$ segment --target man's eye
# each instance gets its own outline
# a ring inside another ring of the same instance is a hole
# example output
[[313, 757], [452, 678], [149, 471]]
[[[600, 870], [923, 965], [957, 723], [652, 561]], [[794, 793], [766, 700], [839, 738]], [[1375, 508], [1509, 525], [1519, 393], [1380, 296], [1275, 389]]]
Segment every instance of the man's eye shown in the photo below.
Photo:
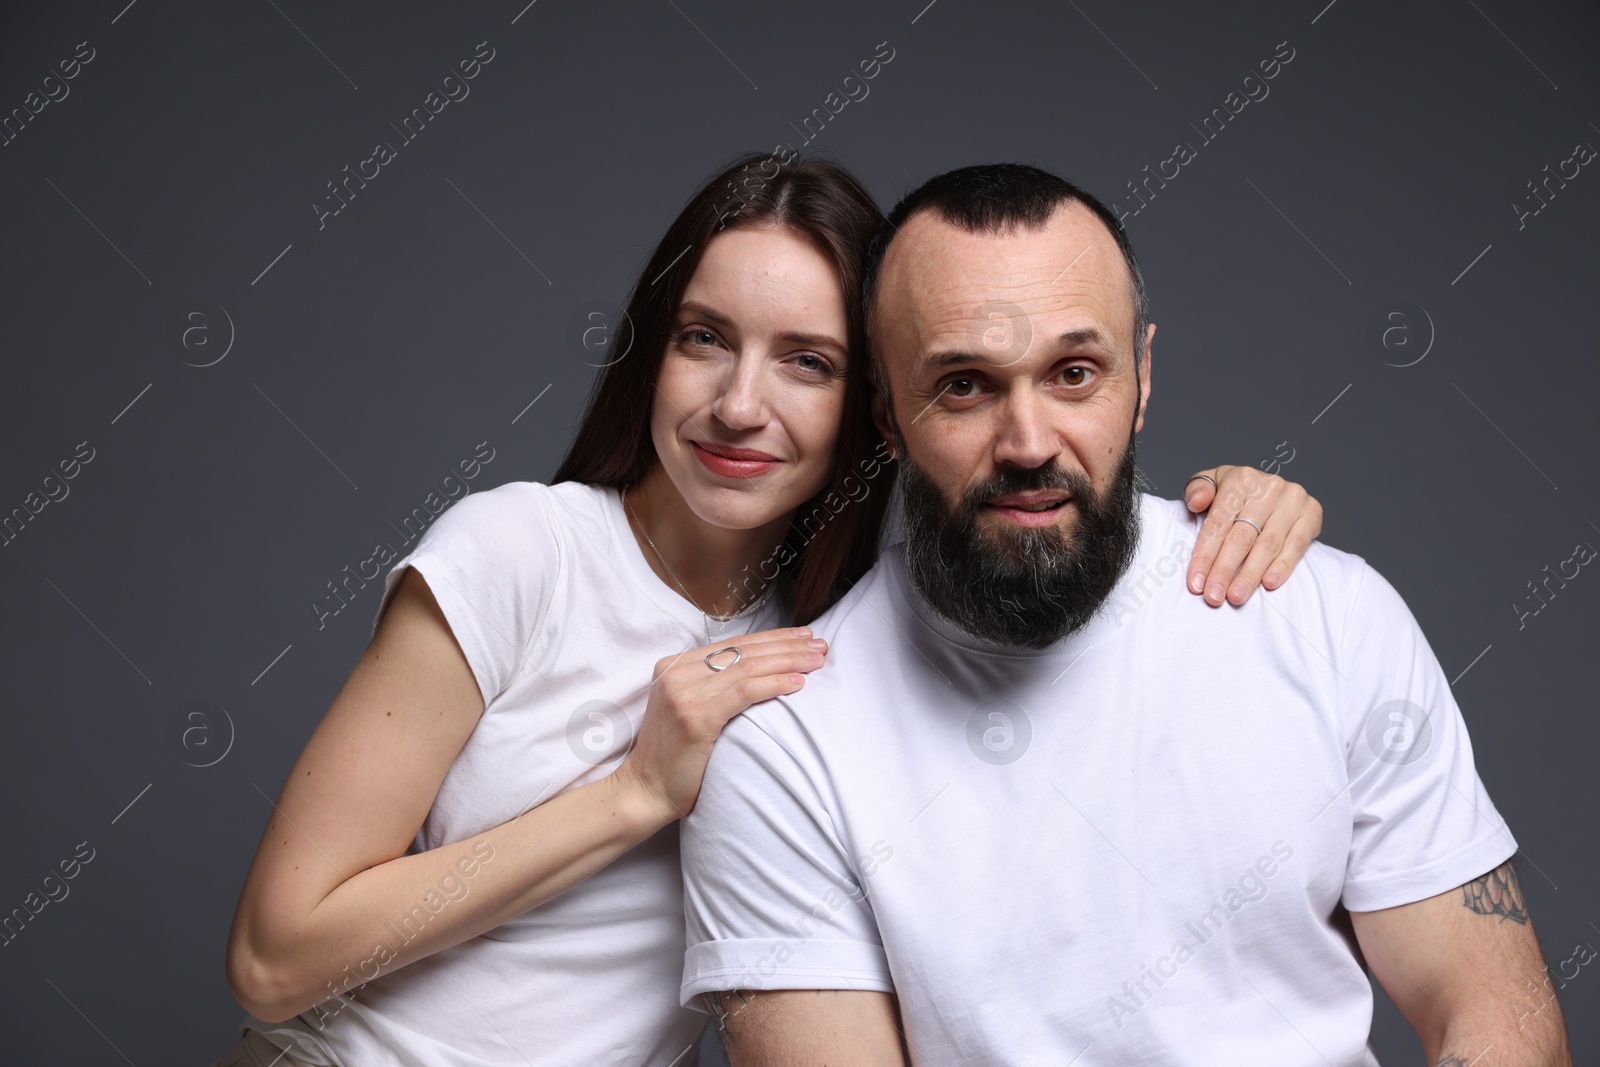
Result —
[[1090, 368], [1082, 366], [1075, 366], [1064, 369], [1061, 375], [1068, 385], [1075, 386], [1084, 384], [1089, 378]]
[[960, 398], [971, 397], [977, 388], [976, 382], [970, 379], [953, 379], [946, 386], [946, 392], [953, 397]]

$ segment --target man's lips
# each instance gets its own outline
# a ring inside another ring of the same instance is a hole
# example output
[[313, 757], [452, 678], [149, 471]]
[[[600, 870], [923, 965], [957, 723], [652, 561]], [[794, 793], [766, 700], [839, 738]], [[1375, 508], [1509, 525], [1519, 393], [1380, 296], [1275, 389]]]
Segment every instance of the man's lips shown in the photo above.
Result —
[[712, 473], [731, 478], [752, 478], [774, 469], [781, 461], [775, 456], [759, 450], [691, 440], [691, 449], [698, 460]]
[[987, 501], [985, 507], [992, 510], [1005, 519], [1020, 525], [1034, 527], [1052, 525], [1065, 507], [1072, 501], [1071, 495], [1059, 490], [1035, 490], [1021, 493], [1006, 494]]

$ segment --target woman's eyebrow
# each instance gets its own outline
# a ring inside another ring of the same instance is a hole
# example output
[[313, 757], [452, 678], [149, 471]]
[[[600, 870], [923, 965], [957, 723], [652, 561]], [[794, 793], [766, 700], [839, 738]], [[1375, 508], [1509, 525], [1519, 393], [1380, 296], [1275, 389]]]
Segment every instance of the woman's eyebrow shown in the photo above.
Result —
[[844, 343], [826, 335], [791, 332], [785, 332], [779, 335], [785, 341], [811, 347], [831, 347], [844, 352], [847, 347]]
[[707, 305], [694, 301], [685, 300], [680, 303], [678, 313], [680, 317], [689, 316], [704, 318], [719, 325], [726, 326], [734, 325], [731, 317]]

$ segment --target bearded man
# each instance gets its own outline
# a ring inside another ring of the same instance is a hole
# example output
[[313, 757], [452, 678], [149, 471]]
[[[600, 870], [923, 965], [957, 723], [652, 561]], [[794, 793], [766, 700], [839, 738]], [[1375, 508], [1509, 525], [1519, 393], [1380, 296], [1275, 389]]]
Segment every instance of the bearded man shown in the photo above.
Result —
[[1142, 279], [1125, 233], [1102, 203], [1064, 180], [1029, 166], [970, 166], [929, 180], [896, 207], [865, 266], [880, 427], [901, 462], [906, 539], [812, 628], [830, 644], [828, 661], [798, 693], [756, 706], [730, 722], [712, 754], [697, 805], [681, 831], [689, 937], [681, 999], [713, 1013], [734, 1066], [1247, 1064], [1373, 1066], [1369, 967], [1439, 1065], [1569, 1064], [1566, 1041], [1511, 857], [1518, 848], [1480, 783], [1459, 709], [1423, 634], [1395, 589], [1358, 556], [1314, 543], [1292, 582], [1216, 614], [1180, 586], [1199, 517], [1135, 488], [1134, 443], [1148, 405], [1153, 334]]

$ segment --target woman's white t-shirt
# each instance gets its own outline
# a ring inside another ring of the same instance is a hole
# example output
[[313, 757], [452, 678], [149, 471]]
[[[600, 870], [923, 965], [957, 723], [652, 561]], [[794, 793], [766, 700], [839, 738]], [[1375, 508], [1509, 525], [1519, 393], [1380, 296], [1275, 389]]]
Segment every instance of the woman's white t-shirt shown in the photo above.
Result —
[[[630, 530], [617, 490], [578, 483], [512, 482], [468, 496], [437, 518], [414, 549], [387, 572], [379, 618], [408, 565], [421, 571], [472, 668], [487, 708], [448, 772], [408, 854], [433, 849], [502, 824], [546, 800], [612, 773], [625, 755], [644, 715], [648, 685], [658, 658], [706, 644], [704, 615], [654, 573]], [[280, 1024], [247, 1017], [245, 1024], [311, 1062], [339, 1067], [515, 1067], [623, 1063], [651, 1067], [690, 1067], [706, 1016], [677, 1002], [685, 937], [677, 823], [671, 824], [577, 886], [484, 934], [415, 962]], [[775, 596], [730, 621], [709, 621], [713, 640], [790, 624], [788, 597]]]

